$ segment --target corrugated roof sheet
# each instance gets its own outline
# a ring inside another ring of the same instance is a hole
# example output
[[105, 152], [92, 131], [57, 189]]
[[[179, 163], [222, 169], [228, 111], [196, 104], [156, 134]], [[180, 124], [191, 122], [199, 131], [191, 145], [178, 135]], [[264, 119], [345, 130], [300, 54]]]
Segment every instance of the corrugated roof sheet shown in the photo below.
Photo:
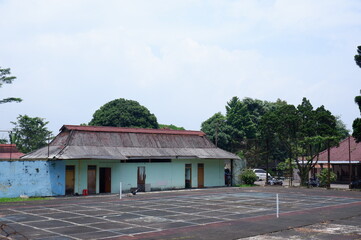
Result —
[[63, 125], [63, 126], [60, 130], [60, 131], [67, 130], [71, 131], [72, 130], [82, 131], [105, 132], [114, 132], [135, 133], [139, 133], [158, 134], [162, 134], [181, 135], [192, 135], [205, 136], [205, 133], [201, 131], [180, 130], [162, 129], [155, 129], [133, 128], [116, 127], [100, 126], [88, 126], [68, 125]]
[[111, 159], [128, 160], [140, 158], [147, 158], [151, 159], [162, 158], [168, 158], [172, 159], [183, 158], [220, 159], [237, 159], [239, 158], [235, 155], [218, 148], [206, 138], [205, 134], [201, 131], [169, 130], [129, 128], [101, 127], [65, 125], [61, 129], [61, 131], [50, 144], [49, 147], [45, 147], [31, 153], [23, 157], [23, 159]]
[[[333, 147], [330, 150], [330, 161], [338, 161], [336, 162], [345, 161], [345, 163], [349, 163], [349, 150], [350, 148], [351, 157], [351, 161], [357, 161], [361, 162], [361, 143], [356, 143], [355, 139], [354, 138], [350, 136], [339, 143], [339, 146]], [[325, 151], [321, 152], [319, 156], [319, 161], [328, 161], [327, 156], [328, 154], [326, 149]]]

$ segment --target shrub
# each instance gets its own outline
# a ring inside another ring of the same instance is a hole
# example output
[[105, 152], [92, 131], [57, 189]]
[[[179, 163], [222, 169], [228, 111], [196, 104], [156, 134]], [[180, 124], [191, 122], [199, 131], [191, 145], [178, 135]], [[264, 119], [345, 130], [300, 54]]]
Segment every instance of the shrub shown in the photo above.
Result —
[[[325, 168], [321, 170], [320, 174], [317, 174], [318, 179], [319, 179], [321, 187], [322, 186], [326, 186], [327, 182], [327, 179], [328, 169]], [[330, 176], [330, 181], [332, 182], [336, 181], [337, 177], [337, 176], [331, 169]]]
[[249, 169], [245, 169], [247, 170], [243, 170], [239, 177], [242, 183], [250, 185], [253, 185], [254, 183], [257, 179], [257, 177], [253, 170]]

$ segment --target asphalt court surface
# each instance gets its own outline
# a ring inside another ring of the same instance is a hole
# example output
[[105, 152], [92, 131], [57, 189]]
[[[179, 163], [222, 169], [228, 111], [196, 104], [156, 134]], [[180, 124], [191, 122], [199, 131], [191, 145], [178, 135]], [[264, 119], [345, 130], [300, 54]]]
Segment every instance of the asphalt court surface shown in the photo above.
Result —
[[[224, 188], [139, 194], [133, 197], [124, 196], [120, 201], [119, 195], [90, 196], [84, 197], [58, 198], [47, 201], [6, 204], [0, 204], [0, 222], [2, 229], [0, 236], [8, 235], [14, 239], [139, 239], [172, 239], [181, 237], [185, 239], [231, 239], [255, 236], [259, 234], [329, 221], [361, 215], [361, 193], [357, 193], [321, 190], [295, 190], [280, 188], [257, 188]], [[276, 194], [279, 195], [280, 218], [276, 218]]]

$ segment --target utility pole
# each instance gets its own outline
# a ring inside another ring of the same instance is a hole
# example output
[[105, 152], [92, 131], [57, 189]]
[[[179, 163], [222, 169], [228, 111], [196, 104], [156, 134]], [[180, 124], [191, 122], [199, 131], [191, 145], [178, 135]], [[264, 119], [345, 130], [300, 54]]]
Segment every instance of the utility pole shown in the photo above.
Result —
[[327, 144], [328, 164], [327, 180], [327, 189], [330, 189], [330, 173], [331, 169], [330, 158], [330, 140], [328, 140]]
[[267, 136], [266, 141], [267, 152], [266, 157], [266, 186], [268, 183], [269, 178], [268, 180], [268, 174], [269, 168], [268, 170], [269, 166], [269, 140]]
[[218, 145], [218, 122], [216, 119], [216, 123], [215, 136], [215, 144], [217, 148]]
[[349, 158], [349, 180], [351, 184], [352, 181], [352, 172], [351, 157], [351, 151], [350, 142], [351, 136], [349, 136], [348, 138], [348, 142]]

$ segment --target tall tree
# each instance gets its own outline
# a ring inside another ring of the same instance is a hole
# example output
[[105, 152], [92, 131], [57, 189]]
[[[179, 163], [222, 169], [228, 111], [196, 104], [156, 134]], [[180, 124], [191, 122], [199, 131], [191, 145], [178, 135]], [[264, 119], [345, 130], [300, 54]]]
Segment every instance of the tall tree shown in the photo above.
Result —
[[[8, 76], [11, 74], [10, 69], [11, 68], [1, 68], [0, 66], [0, 89], [3, 85], [4, 84], [10, 84], [17, 78], [13, 76]], [[0, 102], [0, 104], [12, 102], [20, 102], [23, 100], [20, 98], [11, 97], [9, 98], [1, 99]]]
[[227, 123], [226, 117], [219, 112], [218, 112], [208, 119], [202, 123], [201, 128], [202, 131], [206, 133], [208, 138], [215, 144], [222, 149], [230, 151], [231, 149], [232, 134], [235, 130]]
[[[361, 142], [361, 118], [356, 118], [353, 123], [352, 128], [353, 126], [353, 131], [352, 135], [356, 140], [356, 142]], [[354, 56], [355, 61], [357, 65], [361, 68], [361, 46], [358, 46], [357, 50], [358, 54]], [[356, 96], [354, 100], [358, 106], [361, 114], [361, 95], [357, 96]], [[361, 94], [361, 91], [360, 92]]]
[[357, 53], [359, 53], [355, 55], [354, 58], [355, 61], [357, 65], [361, 68], [361, 46], [358, 46], [357, 49]]
[[96, 126], [103, 126], [126, 127], [153, 128], [157, 129], [159, 126], [156, 118], [154, 114], [151, 114], [149, 110], [145, 107], [141, 105], [137, 102], [132, 100], [128, 100], [121, 98], [109, 102], [104, 105], [93, 114], [93, 119], [89, 123], [89, 125]]
[[17, 118], [17, 122], [11, 122], [15, 125], [13, 129], [10, 137], [11, 143], [16, 144], [20, 152], [26, 153], [30, 152], [47, 145], [47, 141], [52, 137], [52, 133], [48, 130], [46, 126], [49, 123], [42, 118], [36, 117], [33, 118], [26, 115], [19, 115]]
[[[314, 110], [312, 105], [308, 99], [303, 98], [302, 103], [296, 108], [292, 105], [288, 105], [282, 106], [274, 111], [271, 111], [264, 115], [261, 126], [263, 138], [267, 137], [269, 142], [279, 139], [281, 140], [276, 147], [284, 146], [287, 150], [289, 159], [294, 159], [296, 163], [301, 181], [301, 185], [305, 185], [308, 179], [308, 172], [314, 167], [317, 162], [317, 154], [321, 151], [332, 145], [341, 139], [338, 134], [336, 117], [333, 116], [330, 111], [326, 110], [323, 105]], [[288, 168], [292, 171], [292, 166]]]
[[338, 134], [336, 135], [340, 136], [341, 139], [344, 139], [348, 137], [349, 135], [350, 137], [350, 133], [345, 124], [341, 119], [340, 116], [335, 116], [336, 118], [336, 127]]
[[178, 130], [185, 130], [185, 128], [183, 127], [179, 127], [172, 124], [168, 125], [169, 124], [159, 124], [159, 128], [161, 129], [165, 129]]

